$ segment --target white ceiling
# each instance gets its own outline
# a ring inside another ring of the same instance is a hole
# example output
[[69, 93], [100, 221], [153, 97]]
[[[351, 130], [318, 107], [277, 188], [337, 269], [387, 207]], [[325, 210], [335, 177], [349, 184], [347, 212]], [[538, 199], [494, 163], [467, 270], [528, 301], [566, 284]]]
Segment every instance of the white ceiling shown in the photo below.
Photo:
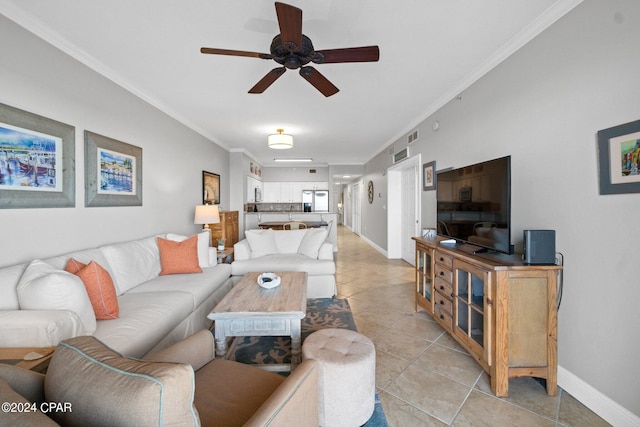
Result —
[[[314, 66], [341, 90], [327, 99], [294, 71], [288, 71], [262, 95], [248, 94], [248, 90], [277, 64], [270, 60], [200, 54], [200, 46], [269, 53], [270, 40], [279, 32], [273, 1], [241, 0], [0, 0], [0, 12], [205, 136], [228, 149], [242, 149], [264, 166], [272, 165], [274, 157], [312, 157], [315, 165], [362, 164], [406, 133], [496, 65], [583, 0], [315, 0], [288, 0], [291, 4], [303, 10], [303, 33], [310, 37], [316, 50], [375, 45], [380, 46], [380, 61], [371, 63], [323, 64]], [[266, 138], [279, 127], [294, 136], [294, 149], [275, 151], [267, 148]]]

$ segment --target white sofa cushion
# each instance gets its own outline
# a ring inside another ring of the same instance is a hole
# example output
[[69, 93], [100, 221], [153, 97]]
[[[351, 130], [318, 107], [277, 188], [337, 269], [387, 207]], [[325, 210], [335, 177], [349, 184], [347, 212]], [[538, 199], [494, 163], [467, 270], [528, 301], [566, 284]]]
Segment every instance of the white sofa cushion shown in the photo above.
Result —
[[[202, 232], [197, 234], [197, 247], [199, 266], [202, 268], [210, 267], [209, 255], [210, 239], [211, 237], [210, 232]], [[169, 240], [179, 242], [183, 242], [191, 236], [185, 236], [169, 233], [168, 233], [166, 237], [168, 241]]]
[[111, 268], [111, 274], [115, 283], [117, 294], [121, 295], [136, 286], [158, 276], [161, 270], [160, 257], [156, 239], [159, 236], [154, 236], [138, 240], [116, 244], [103, 246], [101, 249]]
[[311, 259], [305, 255], [297, 254], [279, 254], [275, 255], [268, 255], [258, 258], [254, 258], [247, 260], [235, 260], [232, 264], [232, 273], [234, 276], [243, 275], [249, 272], [264, 272], [269, 271], [276, 272], [280, 271], [293, 272], [299, 271], [306, 272], [311, 276], [316, 275], [331, 275], [335, 274], [335, 262], [332, 260], [323, 260]]
[[251, 250], [251, 258], [258, 258], [266, 255], [277, 254], [278, 252], [273, 229], [261, 229], [259, 230], [248, 230], [245, 232], [245, 236]]
[[326, 229], [318, 228], [314, 228], [312, 229], [308, 229], [301, 242], [297, 252], [308, 257], [317, 260], [320, 248], [327, 238], [328, 232]]
[[15, 310], [13, 311], [0, 311], [0, 346], [5, 347], [54, 347], [62, 340], [88, 334], [77, 313], [67, 310]]
[[298, 253], [299, 248], [302, 241], [310, 230], [304, 229], [300, 229], [296, 230], [274, 230], [274, 237], [277, 249], [277, 253], [282, 254], [293, 254]]
[[119, 318], [111, 320], [101, 320], [97, 322], [97, 329], [93, 335], [109, 346], [127, 356], [134, 357], [142, 357], [156, 344], [162, 340], [169, 332], [192, 312], [193, 298], [188, 292], [154, 292], [138, 293], [128, 292], [118, 298], [120, 310]]
[[63, 270], [59, 270], [41, 260], [34, 260], [29, 265], [22, 276], [18, 284], [17, 291], [21, 310], [68, 310], [76, 313], [80, 318], [87, 334], [93, 333], [96, 329], [96, 321], [95, 314], [84, 285], [80, 278]]
[[181, 292], [188, 293], [193, 298], [193, 305], [192, 310], [194, 310], [208, 298], [231, 274], [231, 264], [220, 264], [214, 267], [204, 268], [202, 273], [195, 276], [192, 274], [178, 274], [166, 276], [159, 276], [132, 289], [127, 293], [164, 292]]

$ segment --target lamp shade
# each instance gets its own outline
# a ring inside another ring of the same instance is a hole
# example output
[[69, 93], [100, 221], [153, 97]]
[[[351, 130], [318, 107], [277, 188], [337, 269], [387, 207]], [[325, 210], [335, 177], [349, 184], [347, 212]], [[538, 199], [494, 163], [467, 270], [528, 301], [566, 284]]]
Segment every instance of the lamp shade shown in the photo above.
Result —
[[194, 224], [205, 224], [220, 223], [219, 210], [217, 205], [200, 205], [195, 207]]
[[283, 129], [277, 129], [278, 134], [273, 134], [268, 136], [268, 147], [274, 149], [288, 149], [293, 147], [293, 138], [291, 135], [285, 134]]

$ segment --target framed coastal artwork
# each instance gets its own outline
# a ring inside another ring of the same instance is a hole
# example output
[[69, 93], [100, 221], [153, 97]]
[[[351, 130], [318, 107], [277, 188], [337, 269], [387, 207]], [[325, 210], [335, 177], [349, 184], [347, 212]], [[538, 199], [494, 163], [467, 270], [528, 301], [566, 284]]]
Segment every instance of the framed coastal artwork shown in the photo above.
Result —
[[220, 204], [220, 175], [211, 172], [203, 171], [202, 174], [202, 184], [203, 200], [203, 204]]
[[3, 104], [0, 104], [0, 208], [54, 208], [75, 206], [75, 127]]
[[437, 162], [433, 161], [428, 163], [423, 164], [423, 191], [436, 190], [436, 172], [435, 168]]
[[85, 130], [85, 207], [142, 206], [142, 148]]
[[640, 120], [598, 131], [597, 135], [598, 141], [598, 151], [599, 173], [600, 194], [640, 193]]

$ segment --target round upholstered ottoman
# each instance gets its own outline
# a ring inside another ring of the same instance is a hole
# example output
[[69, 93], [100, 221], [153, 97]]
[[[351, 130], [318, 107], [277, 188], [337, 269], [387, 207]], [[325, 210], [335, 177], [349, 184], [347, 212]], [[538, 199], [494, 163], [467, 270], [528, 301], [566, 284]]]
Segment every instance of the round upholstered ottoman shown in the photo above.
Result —
[[341, 426], [351, 427], [364, 425], [371, 416], [374, 410], [375, 390], [375, 347], [370, 339], [356, 332], [344, 329], [322, 329], [313, 333], [306, 338], [302, 347], [303, 359], [315, 359], [319, 366], [319, 416], [320, 426], [326, 427]]

